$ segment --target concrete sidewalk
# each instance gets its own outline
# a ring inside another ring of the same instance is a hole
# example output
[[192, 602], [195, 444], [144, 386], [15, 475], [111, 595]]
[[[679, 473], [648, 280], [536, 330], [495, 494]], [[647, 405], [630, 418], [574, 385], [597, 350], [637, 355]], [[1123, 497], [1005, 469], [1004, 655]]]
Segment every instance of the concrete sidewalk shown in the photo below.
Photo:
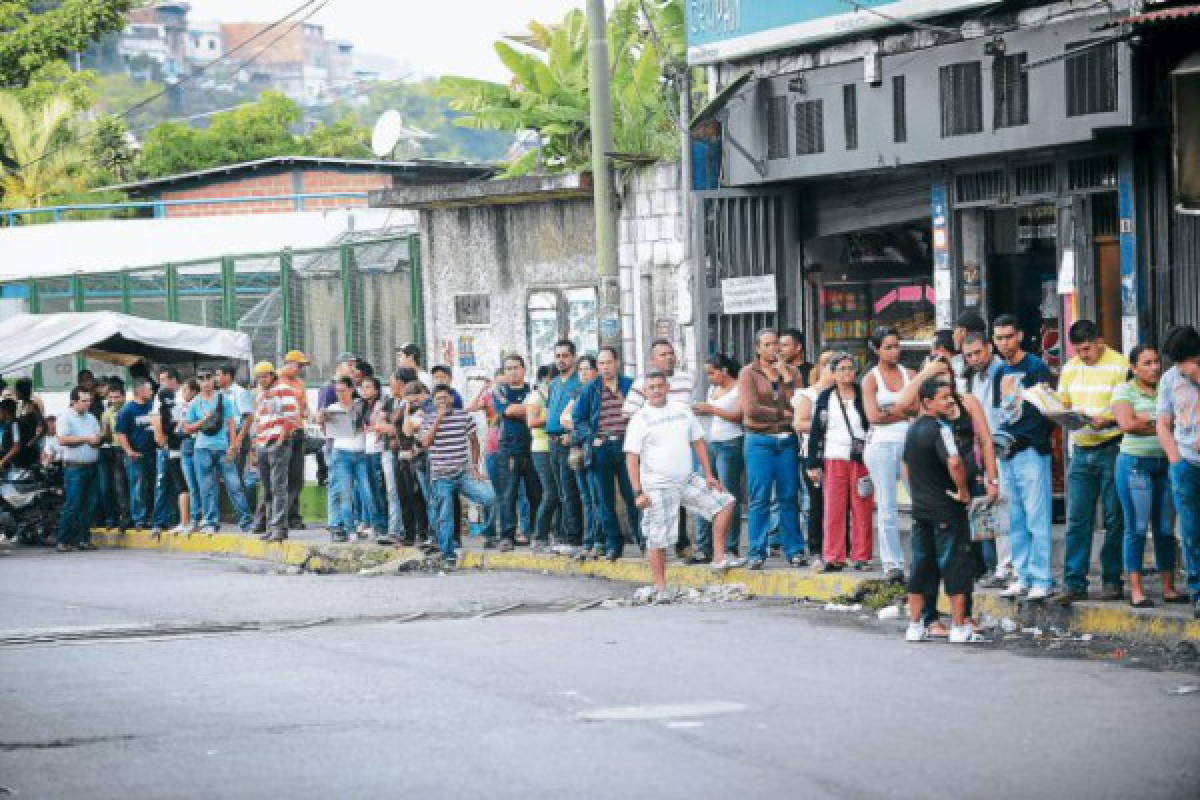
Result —
[[[156, 540], [148, 531], [130, 531], [123, 535], [105, 531], [93, 532], [93, 542], [101, 547], [152, 550], [200, 555], [223, 555], [268, 561], [312, 573], [357, 573], [367, 570], [380, 572], [384, 564], [424, 557], [418, 548], [382, 546], [369, 541], [332, 543], [322, 529], [295, 531], [285, 543], [270, 543], [237, 531], [181, 536], [166, 534]], [[1133, 609], [1124, 602], [1084, 602], [1065, 609], [1053, 603], [1015, 603], [999, 596], [998, 590], [975, 590], [975, 615], [989, 614], [996, 618], [1011, 617], [1022, 625], [1054, 626], [1075, 632], [1167, 643], [1185, 640], [1200, 642], [1200, 620], [1193, 619], [1190, 605], [1159, 606], [1148, 609]], [[881, 571], [854, 571], [818, 574], [807, 568], [792, 568], [773, 558], [764, 571], [737, 569], [718, 575], [704, 565], [669, 564], [667, 576], [671, 584], [697, 588], [718, 584], [742, 583], [753, 596], [824, 601], [853, 595], [864, 582], [883, 580]], [[532, 552], [524, 546], [508, 553], [482, 548], [480, 540], [468, 538], [459, 559], [459, 569], [507, 570], [593, 577], [644, 585], [653, 582], [649, 566], [639, 555], [610, 562], [605, 559], [582, 561], [567, 556]]]

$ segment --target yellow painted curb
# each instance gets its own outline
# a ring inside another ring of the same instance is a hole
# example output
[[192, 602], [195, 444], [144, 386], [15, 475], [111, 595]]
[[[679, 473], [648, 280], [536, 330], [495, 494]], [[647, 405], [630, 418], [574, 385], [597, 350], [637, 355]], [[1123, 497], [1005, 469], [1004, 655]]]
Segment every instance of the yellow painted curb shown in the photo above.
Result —
[[[147, 530], [130, 531], [123, 535], [93, 530], [92, 539], [97, 546], [205, 555], [226, 555], [267, 561], [323, 573], [354, 573], [365, 567], [390, 561], [424, 556], [417, 548], [394, 548], [368, 544], [334, 544], [295, 540], [272, 544], [251, 536], [231, 533], [151, 536]], [[735, 569], [720, 575], [703, 566], [668, 565], [667, 578], [671, 584], [698, 588], [718, 584], [742, 583], [754, 596], [827, 601], [837, 596], [851, 594], [866, 577], [843, 573], [816, 574], [794, 569], [762, 571]], [[459, 555], [459, 568], [529, 572], [596, 577], [627, 583], [650, 584], [653, 576], [647, 562], [632, 559], [580, 561], [562, 556], [529, 553], [468, 550]], [[1075, 633], [1169, 642], [1181, 640], [1200, 641], [1200, 620], [1139, 613], [1125, 607], [1077, 605], [1071, 611], [1069, 626]], [[1014, 616], [1014, 604], [994, 594], [976, 593], [974, 609], [997, 617]]]

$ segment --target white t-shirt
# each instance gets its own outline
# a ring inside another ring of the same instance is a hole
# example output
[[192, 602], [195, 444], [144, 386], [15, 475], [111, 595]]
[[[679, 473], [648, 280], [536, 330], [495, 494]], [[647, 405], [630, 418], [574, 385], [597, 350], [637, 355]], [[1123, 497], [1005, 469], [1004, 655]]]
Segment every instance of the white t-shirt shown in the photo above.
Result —
[[[744, 430], [741, 424], [729, 421], [715, 414], [705, 417], [707, 433], [706, 437], [709, 442], [722, 442], [731, 440], [744, 435]], [[736, 386], [719, 398], [715, 398], [716, 386], [710, 386], [707, 393], [707, 402], [712, 405], [724, 411], [731, 412], [737, 411], [739, 407], [738, 391]]]
[[[853, 401], [842, 403], [840, 395], [835, 388], [828, 401], [824, 455], [827, 460], [851, 460], [852, 438], [866, 439], [861, 417]], [[853, 432], [846, 427], [846, 418], [849, 419]], [[841, 414], [844, 406], [846, 415]]]
[[669, 400], [663, 407], [644, 406], [630, 419], [625, 438], [624, 451], [640, 455], [641, 484], [644, 489], [679, 488], [693, 472], [693, 455], [691, 443], [704, 438], [704, 430], [689, 408], [682, 403]]
[[[332, 442], [332, 449], [339, 450], [361, 452], [365, 450], [365, 433], [356, 424], [354, 435], [343, 437], [333, 437]], [[348, 414], [353, 422], [353, 409], [347, 409], [340, 403], [335, 402], [326, 408], [327, 414], [330, 409]]]

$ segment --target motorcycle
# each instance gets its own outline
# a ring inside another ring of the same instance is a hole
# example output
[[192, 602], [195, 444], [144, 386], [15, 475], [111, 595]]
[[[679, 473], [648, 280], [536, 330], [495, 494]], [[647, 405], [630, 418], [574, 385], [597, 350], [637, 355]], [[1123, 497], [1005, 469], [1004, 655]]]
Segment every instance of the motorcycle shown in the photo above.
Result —
[[36, 466], [27, 468], [11, 468], [0, 477], [0, 534], [25, 545], [54, 545], [61, 511], [64, 502], [61, 468], [57, 466], [45, 467]]

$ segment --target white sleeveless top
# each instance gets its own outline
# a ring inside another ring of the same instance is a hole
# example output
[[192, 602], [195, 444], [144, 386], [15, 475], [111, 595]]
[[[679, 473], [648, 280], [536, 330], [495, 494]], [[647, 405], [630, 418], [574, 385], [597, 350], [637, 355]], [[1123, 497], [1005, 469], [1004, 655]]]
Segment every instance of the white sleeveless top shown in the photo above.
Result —
[[[904, 443], [910, 424], [907, 420], [893, 423], [873, 425], [870, 430], [870, 441], [877, 443]], [[876, 366], [870, 371], [875, 375], [877, 386], [876, 399], [878, 404], [881, 408], [890, 404], [894, 405], [898, 399], [900, 392], [909, 384], [910, 380], [906, 370], [900, 368], [903, 383], [900, 391], [892, 391], [887, 388], [880, 368]]]

